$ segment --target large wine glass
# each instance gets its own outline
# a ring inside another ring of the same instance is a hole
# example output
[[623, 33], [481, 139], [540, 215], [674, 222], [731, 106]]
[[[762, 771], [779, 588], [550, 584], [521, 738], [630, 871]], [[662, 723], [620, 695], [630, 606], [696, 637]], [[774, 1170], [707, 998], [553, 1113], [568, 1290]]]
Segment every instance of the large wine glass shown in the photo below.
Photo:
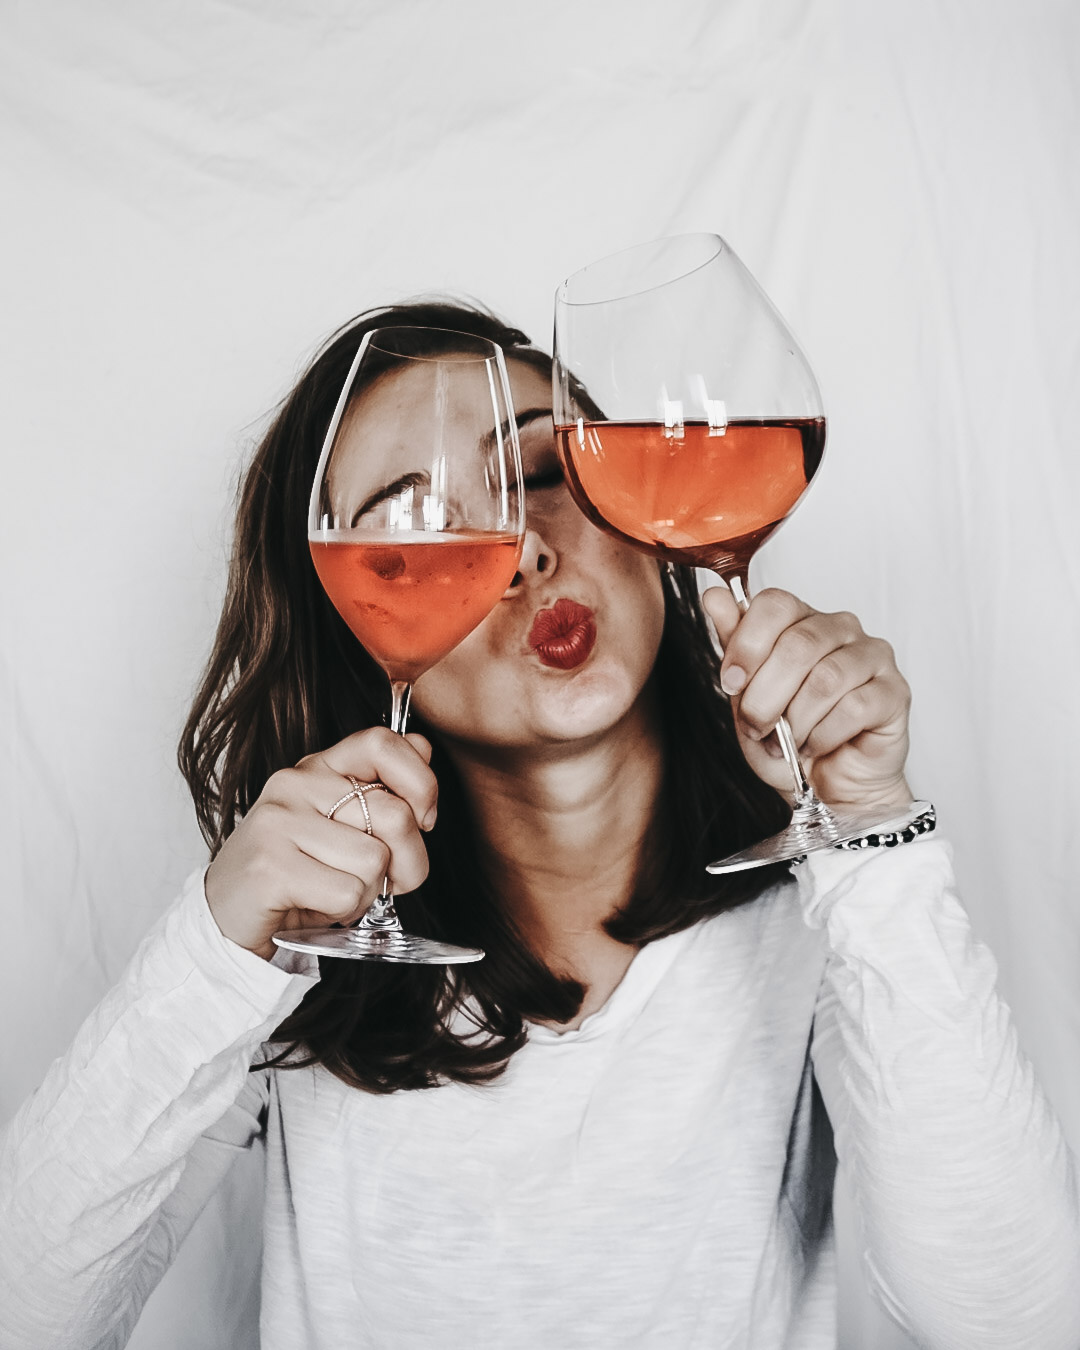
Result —
[[[390, 680], [392, 731], [404, 735], [412, 683], [473, 631], [499, 600], [518, 569], [524, 533], [520, 451], [503, 351], [497, 344], [471, 335], [433, 328], [386, 327], [363, 336], [327, 432], [311, 492], [308, 531], [312, 559], [323, 587], [341, 617]], [[483, 952], [404, 933], [388, 877], [379, 896], [357, 926], [284, 931], [273, 936], [278, 946], [330, 956], [422, 964], [453, 964], [481, 959]]]
[[[797, 343], [753, 277], [719, 235], [690, 233], [636, 246], [588, 266], [567, 279], [557, 291], [555, 311], [554, 419], [560, 455], [572, 494], [593, 523], [636, 548], [669, 562], [713, 569], [725, 580], [742, 612], [749, 605], [748, 572], [752, 556], [799, 504], [821, 463], [827, 433], [818, 385]], [[901, 830], [921, 813], [925, 802], [885, 819], [881, 811], [834, 812], [818, 799], [809, 782], [785, 717], [775, 731], [792, 776], [794, 810], [786, 830], [708, 868], [721, 873], [792, 859], [865, 836], [870, 830]]]

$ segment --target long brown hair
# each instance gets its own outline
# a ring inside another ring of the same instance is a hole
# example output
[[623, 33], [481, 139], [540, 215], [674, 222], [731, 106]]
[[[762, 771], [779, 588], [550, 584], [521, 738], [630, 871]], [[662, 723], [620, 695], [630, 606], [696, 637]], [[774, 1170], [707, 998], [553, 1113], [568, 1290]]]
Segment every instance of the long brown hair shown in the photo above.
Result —
[[[216, 641], [180, 741], [179, 758], [205, 839], [215, 854], [273, 773], [361, 728], [387, 720], [387, 678], [353, 637], [321, 590], [305, 542], [307, 503], [321, 445], [358, 344], [365, 333], [380, 326], [407, 325], [457, 330], [498, 342], [509, 357], [549, 373], [551, 359], [531, 346], [525, 334], [480, 309], [442, 302], [418, 302], [366, 312], [331, 337], [285, 400], [258, 448], [241, 485], [227, 591]], [[583, 986], [550, 971], [517, 932], [485, 876], [468, 796], [437, 736], [417, 715], [412, 723], [434, 742], [432, 765], [440, 784], [439, 822], [426, 838], [431, 870], [422, 888], [397, 902], [408, 931], [483, 948], [488, 956], [478, 964], [446, 968], [323, 960], [319, 983], [275, 1033], [283, 1051], [270, 1063], [322, 1064], [352, 1086], [378, 1092], [493, 1079], [525, 1041], [527, 1020], [567, 1021], [581, 1008]], [[730, 707], [719, 687], [719, 666], [692, 569], [661, 566], [666, 618], [654, 673], [666, 766], [651, 837], [655, 843], [630, 902], [605, 925], [616, 940], [638, 946], [752, 899], [775, 880], [781, 868], [710, 879], [703, 865], [783, 826], [790, 814], [781, 797], [751, 773], [738, 747]]]

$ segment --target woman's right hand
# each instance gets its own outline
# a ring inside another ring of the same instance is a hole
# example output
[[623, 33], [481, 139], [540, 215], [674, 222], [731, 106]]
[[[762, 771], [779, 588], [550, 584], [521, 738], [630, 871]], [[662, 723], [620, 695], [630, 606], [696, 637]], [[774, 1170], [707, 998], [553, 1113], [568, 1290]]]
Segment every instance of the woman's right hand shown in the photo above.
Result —
[[[437, 783], [429, 767], [431, 747], [424, 737], [412, 733], [403, 738], [384, 728], [372, 728], [354, 734], [330, 748], [273, 775], [246, 816], [221, 849], [206, 873], [205, 891], [209, 907], [224, 936], [269, 961], [277, 949], [270, 939], [276, 931], [350, 923], [363, 915], [380, 892], [387, 872], [396, 893], [407, 893], [421, 884], [428, 872], [427, 852], [419, 831], [431, 829], [436, 817]], [[362, 806], [355, 798], [343, 805], [329, 821], [325, 814], [350, 788], [346, 774], [363, 783], [378, 780], [391, 790], [366, 793], [374, 834], [367, 834]]]

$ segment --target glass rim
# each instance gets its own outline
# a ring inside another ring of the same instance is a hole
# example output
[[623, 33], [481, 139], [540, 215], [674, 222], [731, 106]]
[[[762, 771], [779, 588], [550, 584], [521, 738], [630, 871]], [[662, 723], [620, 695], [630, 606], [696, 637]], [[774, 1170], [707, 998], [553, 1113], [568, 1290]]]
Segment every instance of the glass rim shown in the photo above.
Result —
[[[369, 350], [373, 349], [386, 356], [399, 360], [438, 363], [456, 355], [468, 362], [478, 362], [498, 361], [500, 355], [506, 356], [503, 347], [494, 340], [458, 330], [426, 325], [389, 325], [368, 330], [361, 339]], [[430, 333], [451, 335], [486, 348], [488, 353], [462, 351], [428, 355], [396, 351], [380, 344], [377, 340], [380, 333]]]
[[[720, 235], [706, 231], [693, 231], [672, 235], [667, 235], [632, 245], [596, 260], [578, 269], [563, 280], [556, 292], [556, 302], [570, 307], [582, 308], [633, 299], [690, 276], [710, 264], [725, 251], [730, 252], [730, 247]], [[708, 256], [693, 265], [666, 277], [662, 280], [638, 289], [587, 300], [573, 300], [568, 297], [567, 289], [571, 282], [590, 270], [636, 252], [652, 248], [659, 244], [666, 244], [694, 239], [715, 241], [715, 246]]]

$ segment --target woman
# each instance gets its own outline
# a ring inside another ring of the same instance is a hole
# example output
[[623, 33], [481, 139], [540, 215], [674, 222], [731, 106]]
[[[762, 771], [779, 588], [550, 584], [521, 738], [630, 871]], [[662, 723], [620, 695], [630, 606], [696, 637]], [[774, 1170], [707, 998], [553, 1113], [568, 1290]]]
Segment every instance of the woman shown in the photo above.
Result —
[[[744, 619], [719, 587], [699, 601], [692, 574], [658, 565], [598, 531], [571, 505], [551, 443], [549, 360], [486, 313], [420, 304], [365, 315], [330, 342], [284, 405], [245, 479], [230, 584], [216, 648], [182, 741], [181, 758], [213, 854], [10, 1129], [1, 1173], [10, 1201], [0, 1265], [10, 1284], [4, 1346], [122, 1346], [154, 1282], [237, 1151], [262, 1133], [267, 1147], [262, 1346], [824, 1347], [836, 1344], [830, 1211], [835, 1139], [859, 1202], [870, 1278], [888, 1310], [928, 1346], [1076, 1347], [1080, 1321], [1072, 1286], [1080, 1246], [1071, 1160], [993, 989], [993, 960], [974, 943], [953, 893], [946, 847], [936, 840], [815, 857], [800, 867], [710, 881], [703, 864], [781, 825], [786, 770], [767, 733], [785, 707], [821, 794], [833, 804], [906, 805], [907, 689], [888, 648], [846, 615], [821, 615], [784, 592], [763, 592]], [[361, 333], [402, 322], [469, 331], [505, 346], [521, 432], [530, 525], [519, 572], [486, 622], [415, 685], [416, 733], [403, 741], [379, 727], [386, 683], [324, 599], [306, 555], [304, 513], [319, 447]], [[353, 919], [369, 906], [388, 868], [409, 929], [486, 948], [484, 962], [451, 970], [327, 962], [275, 952], [274, 931]], [[592, 639], [559, 660], [543, 615], [571, 601]], [[388, 787], [353, 801], [326, 817], [351, 778]], [[714, 655], [706, 612], [725, 650]]]

